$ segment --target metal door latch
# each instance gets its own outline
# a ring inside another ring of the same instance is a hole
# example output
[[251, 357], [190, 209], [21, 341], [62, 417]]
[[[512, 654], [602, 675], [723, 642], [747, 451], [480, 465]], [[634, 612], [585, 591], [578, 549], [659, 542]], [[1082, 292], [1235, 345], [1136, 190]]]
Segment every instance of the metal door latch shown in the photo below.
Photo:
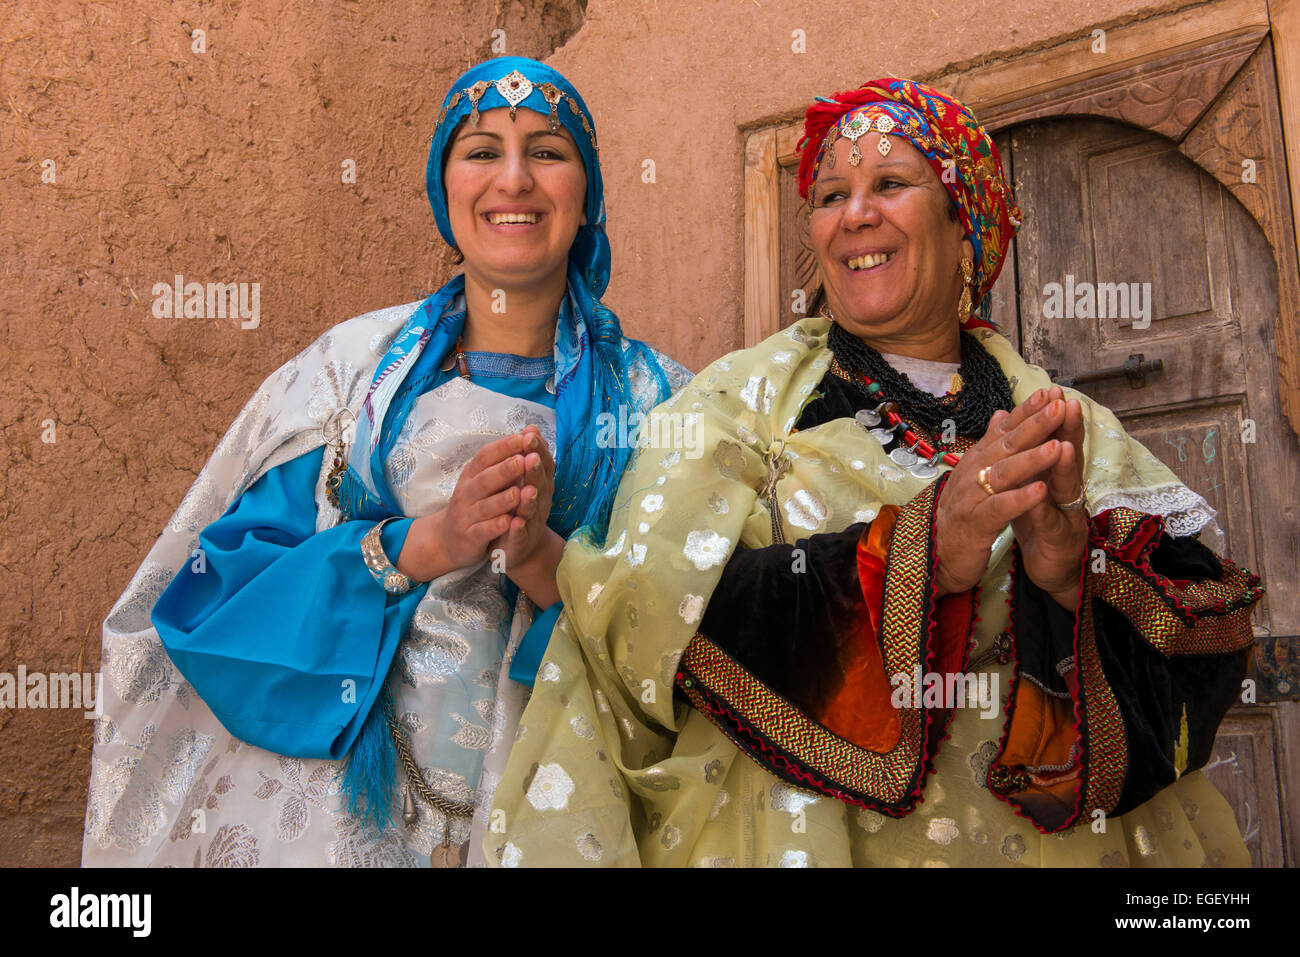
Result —
[[1158, 358], [1146, 361], [1144, 354], [1131, 354], [1123, 365], [1059, 376], [1056, 370], [1048, 370], [1053, 382], [1063, 386], [1074, 387], [1085, 384], [1123, 377], [1128, 379], [1131, 388], [1137, 389], [1145, 387], [1147, 374], [1163, 373], [1163, 361]]

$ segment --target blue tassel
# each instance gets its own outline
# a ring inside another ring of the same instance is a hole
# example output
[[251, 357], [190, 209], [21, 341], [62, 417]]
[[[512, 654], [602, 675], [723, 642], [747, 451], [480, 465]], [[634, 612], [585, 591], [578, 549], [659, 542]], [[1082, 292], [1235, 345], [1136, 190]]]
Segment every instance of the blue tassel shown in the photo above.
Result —
[[397, 761], [387, 722], [393, 707], [391, 696], [386, 686], [376, 701], [347, 757], [342, 784], [348, 812], [351, 816], [368, 821], [382, 831], [391, 823], [391, 809], [395, 806]]

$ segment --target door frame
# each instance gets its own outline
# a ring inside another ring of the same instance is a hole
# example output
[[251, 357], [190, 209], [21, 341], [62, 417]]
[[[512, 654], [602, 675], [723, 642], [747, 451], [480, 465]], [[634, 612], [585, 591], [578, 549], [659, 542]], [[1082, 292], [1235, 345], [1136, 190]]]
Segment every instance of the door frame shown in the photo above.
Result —
[[[1079, 115], [1113, 118], [1173, 139], [1188, 157], [1225, 185], [1260, 224], [1271, 246], [1278, 275], [1279, 313], [1275, 326], [1281, 404], [1294, 432], [1300, 437], [1300, 262], [1297, 258], [1297, 238], [1300, 234], [1300, 195], [1300, 0], [1220, 0], [1185, 7], [1167, 14], [1104, 30], [1104, 51], [1096, 52], [1098, 30], [1087, 30], [1050, 48], [921, 79], [964, 100], [992, 133], [1032, 120]], [[779, 225], [782, 170], [798, 166], [802, 118], [750, 130], [744, 142], [744, 346], [753, 345], [780, 330], [790, 291], [780, 289]], [[1243, 159], [1255, 160], [1254, 182], [1243, 182]]]

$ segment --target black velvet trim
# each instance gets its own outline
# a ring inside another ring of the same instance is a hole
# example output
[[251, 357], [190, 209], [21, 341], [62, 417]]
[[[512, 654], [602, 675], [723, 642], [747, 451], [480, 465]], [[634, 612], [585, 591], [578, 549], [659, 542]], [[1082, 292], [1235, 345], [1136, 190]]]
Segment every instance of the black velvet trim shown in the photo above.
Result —
[[[1187, 773], [1205, 765], [1211, 756], [1219, 724], [1237, 699], [1248, 667], [1250, 648], [1226, 655], [1177, 655], [1166, 658], [1147, 641], [1123, 612], [1099, 600], [1093, 600], [1093, 628], [1103, 673], [1114, 694], [1124, 725], [1128, 752], [1127, 773], [1118, 804], [1112, 813], [1122, 814], [1144, 803], [1176, 779], [1174, 760], [1185, 706], [1188, 728]], [[1193, 580], [1218, 579], [1224, 573], [1221, 561], [1205, 546], [1194, 538], [1177, 538], [1164, 534], [1151, 552], [1151, 570], [1170, 579]]]
[[[1218, 726], [1239, 695], [1248, 664], [1250, 649], [1227, 655], [1180, 655], [1166, 658], [1149, 643], [1124, 613], [1098, 599], [1092, 599], [1093, 630], [1103, 673], [1116, 699], [1124, 725], [1127, 751], [1127, 773], [1114, 814], [1122, 814], [1144, 803], [1175, 780], [1175, 753], [1184, 706], [1188, 725], [1188, 750], [1185, 774], [1209, 762]], [[1028, 675], [1053, 692], [1069, 692], [1055, 665], [1073, 654], [1075, 617], [1022, 573], [1014, 575], [1012, 603], [1018, 674]], [[1163, 535], [1150, 555], [1153, 571], [1168, 578], [1187, 580], [1218, 579], [1224, 568], [1214, 553], [1195, 539]]]
[[[737, 551], [729, 561], [711, 597], [699, 631], [743, 665], [756, 678], [809, 714], [815, 714], [841, 687], [840, 643], [860, 641], [859, 624], [867, 613], [857, 570], [857, 544], [866, 525], [860, 522], [839, 533], [818, 534], [794, 543]], [[797, 565], [795, 549], [803, 550]]]
[[1151, 566], [1156, 573], [1168, 578], [1190, 579], [1194, 580], [1219, 579], [1223, 574], [1223, 566], [1218, 558], [1210, 549], [1195, 538], [1175, 538], [1165, 533], [1161, 537], [1151, 555]]
[[796, 424], [797, 429], [808, 429], [839, 418], [852, 418], [858, 410], [875, 407], [861, 391], [829, 370], [818, 385], [816, 391], [821, 394], [805, 406]]
[[1017, 672], [1021, 677], [1028, 675], [1043, 687], [1061, 696], [1070, 696], [1069, 688], [1057, 667], [1059, 663], [1072, 657], [1076, 624], [1076, 614], [1065, 609], [1048, 593], [1036, 585], [1022, 570], [1022, 562], [1017, 547], [1015, 559], [1016, 573], [1013, 577], [1012, 625], [1017, 659]]
[[1222, 719], [1239, 695], [1251, 649], [1227, 655], [1181, 655], [1165, 658], [1143, 638], [1124, 614], [1097, 599], [1093, 601], [1094, 630], [1100, 662], [1123, 718], [1127, 747], [1127, 775], [1114, 814], [1122, 814], [1142, 804], [1175, 780], [1174, 761], [1184, 706], [1188, 725], [1188, 749], [1185, 773], [1204, 766], [1212, 754], [1214, 739]]

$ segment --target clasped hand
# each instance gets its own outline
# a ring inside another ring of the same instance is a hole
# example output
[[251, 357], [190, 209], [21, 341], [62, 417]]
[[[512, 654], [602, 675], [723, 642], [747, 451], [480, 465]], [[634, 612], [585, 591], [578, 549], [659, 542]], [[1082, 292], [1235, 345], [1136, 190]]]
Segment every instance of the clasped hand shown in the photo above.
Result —
[[554, 459], [537, 426], [529, 426], [518, 433], [506, 436], [482, 447], [466, 465], [445, 508], [414, 521], [396, 567], [416, 580], [427, 581], [453, 570], [473, 565], [498, 549], [503, 551], [507, 573], [513, 578], [559, 536], [546, 526], [554, 490]]
[[[1077, 605], [1080, 569], [1088, 538], [1087, 514], [1083, 509], [1064, 511], [1058, 506], [1077, 500], [1083, 486], [1082, 445], [1084, 434], [1081, 404], [1075, 399], [1066, 400], [1060, 386], [1036, 392], [1009, 413], [1000, 410], [991, 417], [984, 437], [964, 455], [951, 473], [940, 499], [936, 522], [937, 583], [940, 594], [959, 592], [977, 585], [985, 573], [993, 542], [1010, 523], [1021, 552], [1022, 572], [1071, 612]], [[992, 493], [978, 482], [982, 469]]]

